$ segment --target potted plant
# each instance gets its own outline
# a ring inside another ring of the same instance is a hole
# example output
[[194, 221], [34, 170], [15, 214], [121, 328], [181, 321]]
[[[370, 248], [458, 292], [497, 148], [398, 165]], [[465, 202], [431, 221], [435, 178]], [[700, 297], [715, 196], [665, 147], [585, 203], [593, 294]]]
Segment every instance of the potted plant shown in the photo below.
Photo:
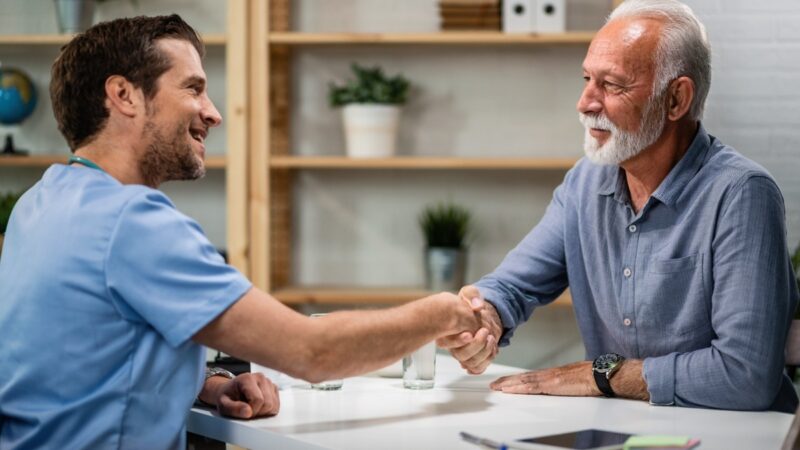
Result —
[[[106, 0], [54, 0], [59, 31], [66, 34], [79, 33], [84, 31], [93, 25], [96, 4], [104, 2]], [[136, 0], [131, 0], [131, 3], [136, 4]]]
[[0, 254], [2, 251], [4, 236], [12, 210], [17, 201], [22, 194], [22, 192], [11, 192], [4, 195], [0, 195]]
[[353, 62], [351, 67], [355, 77], [342, 86], [331, 83], [329, 87], [329, 100], [332, 107], [343, 107], [343, 119], [347, 151], [347, 155], [354, 158], [389, 157], [394, 154], [400, 115], [400, 106], [405, 104], [410, 84], [402, 75], [387, 78], [380, 67], [365, 68]]
[[467, 245], [466, 241], [472, 225], [471, 213], [464, 207], [451, 203], [441, 203], [436, 205], [427, 206], [419, 216], [419, 222], [426, 240], [425, 264], [426, 274], [426, 288], [432, 291], [444, 291], [457, 292], [464, 285], [465, 277]]

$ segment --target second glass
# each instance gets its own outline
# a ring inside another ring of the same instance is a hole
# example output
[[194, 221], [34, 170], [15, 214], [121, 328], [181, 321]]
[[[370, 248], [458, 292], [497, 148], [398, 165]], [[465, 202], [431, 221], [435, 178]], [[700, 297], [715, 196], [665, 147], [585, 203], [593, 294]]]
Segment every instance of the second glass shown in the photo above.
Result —
[[[329, 380], [319, 383], [310, 384], [313, 389], [320, 390], [328, 391], [341, 389], [343, 383], [343, 379], [337, 379], [333, 380]], [[318, 313], [314, 314], [311, 314], [310, 318], [317, 318], [327, 315], [324, 313]]]

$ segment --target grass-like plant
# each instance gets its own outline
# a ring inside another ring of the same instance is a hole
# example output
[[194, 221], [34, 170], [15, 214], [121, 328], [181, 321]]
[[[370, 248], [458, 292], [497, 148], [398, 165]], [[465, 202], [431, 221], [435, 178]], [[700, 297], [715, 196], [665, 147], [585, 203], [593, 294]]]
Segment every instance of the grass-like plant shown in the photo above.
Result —
[[422, 212], [419, 217], [419, 222], [425, 236], [428, 247], [466, 248], [466, 240], [471, 228], [471, 213], [464, 207], [451, 203], [440, 203], [436, 205], [427, 206]]
[[400, 74], [393, 77], [386, 77], [380, 67], [367, 68], [354, 63], [350, 66], [356, 77], [339, 86], [333, 83], [329, 84], [329, 99], [331, 107], [339, 107], [354, 103], [386, 104], [395, 105], [405, 103], [410, 85], [409, 81]]
[[19, 198], [22, 194], [22, 192], [11, 192], [6, 194], [0, 194], [0, 235], [5, 234], [10, 216], [13, 208]]

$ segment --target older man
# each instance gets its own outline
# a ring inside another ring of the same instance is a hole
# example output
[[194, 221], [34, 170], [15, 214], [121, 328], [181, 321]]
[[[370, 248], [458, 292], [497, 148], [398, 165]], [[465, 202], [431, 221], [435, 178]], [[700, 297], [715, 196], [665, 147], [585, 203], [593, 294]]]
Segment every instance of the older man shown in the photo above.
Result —
[[585, 87], [576, 107], [586, 130], [585, 157], [568, 173], [556, 192], [542, 220], [492, 273], [462, 290], [463, 297], [483, 297], [493, 306], [483, 311], [484, 326], [469, 344], [458, 340], [469, 335], [439, 339], [470, 373], [481, 373], [520, 323], [528, 319], [535, 308], [550, 303], [569, 286], [588, 361], [501, 378], [492, 384], [493, 389], [514, 393], [621, 397], [649, 400], [651, 404], [794, 412], [798, 400], [789, 378], [783, 372], [785, 339], [799, 297], [787, 251], [783, 198], [774, 180], [764, 169], [707, 133], [700, 122], [710, 83], [710, 49], [703, 26], [688, 7], [674, 0], [628, 0], [615, 10], [593, 40], [583, 64]]
[[203, 384], [204, 344], [313, 382], [354, 375], [384, 366], [438, 337], [479, 328], [480, 300], [471, 305], [452, 294], [439, 294], [386, 311], [336, 312], [314, 321], [288, 308], [258, 289], [220, 258], [196, 222], [177, 211], [167, 197], [155, 188], [165, 181], [196, 179], [204, 174], [204, 142], [210, 128], [220, 125], [221, 117], [206, 93], [206, 78], [201, 61], [203, 46], [194, 30], [178, 16], [126, 18], [99, 24], [74, 38], [62, 50], [52, 69], [51, 97], [58, 126], [74, 153], [69, 165], [55, 164], [20, 200], [12, 214], [0, 263], [0, 448], [184, 449], [184, 419], [196, 395], [231, 415], [246, 418], [277, 413], [277, 391], [263, 376], [249, 376], [231, 380], [212, 371]]

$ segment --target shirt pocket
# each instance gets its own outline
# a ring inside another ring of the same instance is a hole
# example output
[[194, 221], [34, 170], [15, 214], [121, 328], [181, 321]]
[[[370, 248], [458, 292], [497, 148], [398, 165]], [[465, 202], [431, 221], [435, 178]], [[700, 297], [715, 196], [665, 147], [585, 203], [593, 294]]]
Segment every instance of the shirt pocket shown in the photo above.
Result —
[[664, 337], [663, 342], [665, 352], [687, 351], [706, 346], [713, 333], [709, 312], [710, 311], [703, 281], [703, 253], [675, 258], [663, 258], [655, 256], [650, 261], [642, 279], [641, 289], [637, 293], [637, 321], [651, 331]]

